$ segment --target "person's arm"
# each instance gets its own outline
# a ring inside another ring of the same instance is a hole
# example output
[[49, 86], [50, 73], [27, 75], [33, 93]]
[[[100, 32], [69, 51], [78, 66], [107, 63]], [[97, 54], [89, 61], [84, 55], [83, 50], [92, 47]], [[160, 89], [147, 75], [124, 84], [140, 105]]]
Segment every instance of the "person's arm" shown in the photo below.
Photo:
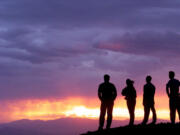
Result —
[[[179, 94], [179, 99], [180, 97], [180, 90], [178, 96]], [[180, 80], [179, 82], [179, 88], [180, 86]]]
[[169, 86], [169, 82], [166, 86], [166, 92], [168, 96], [169, 97], [170, 97]]
[[145, 105], [145, 86], [144, 84], [143, 91], [143, 105]]
[[134, 90], [134, 94], [135, 98], [137, 97], [137, 93], [135, 88]]
[[126, 96], [126, 88], [124, 88], [121, 93], [123, 96]]
[[145, 89], [146, 89], [144, 84], [143, 91], [143, 100], [145, 96]]
[[117, 96], [117, 91], [115, 86], [113, 86], [114, 87], [113, 96], [114, 94], [113, 99], [114, 100], [115, 100]]
[[101, 84], [98, 89], [98, 96], [101, 101], [102, 99], [102, 95], [101, 88]]
[[153, 96], [154, 96], [156, 91], [156, 87], [154, 85], [153, 88], [154, 86], [153, 91]]

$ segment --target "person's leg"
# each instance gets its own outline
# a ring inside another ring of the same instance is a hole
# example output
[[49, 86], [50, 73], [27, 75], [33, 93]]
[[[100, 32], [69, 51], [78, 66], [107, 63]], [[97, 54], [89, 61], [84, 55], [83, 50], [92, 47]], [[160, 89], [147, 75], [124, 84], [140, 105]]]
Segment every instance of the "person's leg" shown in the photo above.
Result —
[[106, 127], [108, 130], [111, 126], [112, 120], [113, 115], [112, 117], [114, 103], [112, 102], [111, 101], [108, 105], [107, 114], [108, 114], [107, 119], [107, 125]]
[[129, 124], [130, 126], [131, 120], [131, 104], [127, 99], [127, 105], [129, 113], [130, 119]]
[[170, 115], [171, 123], [174, 124], [175, 124], [176, 112], [176, 105], [173, 99], [170, 99], [169, 103], [170, 101], [169, 105], [170, 105], [169, 109], [170, 107]]
[[128, 101], [127, 103], [130, 116], [130, 120], [129, 125], [133, 125], [134, 124], [135, 112], [134, 114], [135, 108], [135, 103], [136, 105], [135, 101], [131, 100], [132, 101]]
[[152, 124], [155, 124], [157, 120], [157, 117], [155, 107], [156, 106], [152, 105], [151, 110], [152, 110], [153, 118]]
[[135, 112], [136, 100], [133, 100], [132, 113], [132, 122], [131, 120], [132, 126], [134, 124], [135, 116]]
[[105, 119], [106, 109], [106, 104], [102, 102], [101, 104], [100, 111], [99, 124], [99, 130], [103, 129]]
[[142, 123], [142, 124], [146, 124], [147, 123], [149, 118], [150, 108], [148, 105], [144, 105], [144, 119]]
[[177, 108], [179, 119], [179, 124], [180, 122], [180, 96], [177, 102]]
[[177, 109], [178, 110], [179, 120], [179, 124], [180, 122], [180, 105]]

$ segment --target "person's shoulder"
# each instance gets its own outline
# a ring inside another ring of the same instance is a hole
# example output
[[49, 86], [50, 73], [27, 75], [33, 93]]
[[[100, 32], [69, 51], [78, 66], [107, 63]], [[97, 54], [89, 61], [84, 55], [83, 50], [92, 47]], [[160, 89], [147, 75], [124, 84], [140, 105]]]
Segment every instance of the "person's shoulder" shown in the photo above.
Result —
[[172, 80], [169, 80], [167, 83], [168, 86], [171, 82], [172, 84]]
[[144, 88], [148, 88], [152, 86], [151, 84], [147, 83], [144, 85]]
[[170, 80], [169, 80], [168, 84], [175, 84], [179, 83], [179, 80], [177, 79], [172, 79]]
[[144, 87], [147, 87], [148, 86], [147, 82], [145, 85], [144, 83]]
[[174, 81], [179, 82], [180, 82], [178, 79], [174, 79]]
[[128, 90], [127, 89], [127, 87], [125, 87], [121, 90], [124, 91]]
[[155, 88], [155, 86], [152, 82], [151, 85], [151, 86]]
[[99, 86], [100, 87], [104, 86], [104, 83], [100, 83]]
[[175, 79], [175, 83], [179, 85], [180, 85], [180, 81], [177, 79]]
[[113, 83], [109, 82], [109, 83], [111, 86], [115, 86]]
[[145, 84], [143, 88], [143, 89], [145, 92], [147, 88], [147, 84]]
[[179, 83], [180, 83], [179, 79], [178, 82]]

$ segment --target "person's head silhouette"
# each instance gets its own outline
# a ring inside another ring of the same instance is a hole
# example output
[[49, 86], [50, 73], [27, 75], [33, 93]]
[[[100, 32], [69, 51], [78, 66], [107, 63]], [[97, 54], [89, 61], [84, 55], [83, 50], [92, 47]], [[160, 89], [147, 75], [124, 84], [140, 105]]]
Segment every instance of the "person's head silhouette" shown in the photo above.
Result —
[[169, 77], [170, 79], [174, 79], [175, 75], [175, 72], [171, 71], [169, 73]]
[[134, 81], [129, 79], [127, 79], [126, 82], [127, 86], [132, 86], [134, 83]]
[[110, 76], [107, 74], [105, 74], [104, 77], [104, 82], [107, 83], [110, 81]]
[[146, 82], [149, 83], [151, 82], [152, 78], [151, 76], [147, 76], [146, 78]]

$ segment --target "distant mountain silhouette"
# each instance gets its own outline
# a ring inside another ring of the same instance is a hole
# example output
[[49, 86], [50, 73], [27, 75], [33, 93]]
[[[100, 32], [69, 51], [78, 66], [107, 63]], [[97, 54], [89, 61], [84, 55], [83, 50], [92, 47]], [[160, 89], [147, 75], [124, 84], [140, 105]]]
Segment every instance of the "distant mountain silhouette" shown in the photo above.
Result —
[[[46, 121], [38, 120], [29, 120], [25, 119], [12, 122], [5, 124], [0, 124], [0, 135], [77, 135], [79, 134], [87, 131], [90, 130], [92, 131], [97, 129], [98, 125], [98, 120], [87, 119], [79, 118], [65, 118], [61, 119], [51, 120]], [[114, 120], [112, 126], [115, 127], [121, 125], [125, 125], [129, 122], [127, 120], [123, 121], [120, 121]]]
[[96, 124], [98, 123], [97, 120], [84, 119], [72, 118], [63, 118], [65, 119], [50, 120], [46, 121], [38, 120], [29, 120], [23, 119], [25, 120], [20, 120], [5, 124], [0, 124], [0, 135], [76, 135], [86, 131], [89, 129], [91, 130], [95, 130], [96, 129], [98, 125]]
[[[79, 118], [65, 118], [61, 119], [51, 120], [46, 121], [38, 120], [29, 120], [23, 119], [25, 120], [20, 120], [4, 124], [0, 124], [0, 135], [78, 135], [82, 133], [84, 133], [88, 131], [94, 131], [98, 129], [98, 120], [87, 119]], [[114, 120], [112, 124], [112, 127], [116, 127], [120, 126], [127, 125], [129, 120], [125, 120], [121, 121], [117, 120]], [[139, 121], [134, 122], [137, 124], [141, 122]], [[158, 122], [167, 122], [161, 120]], [[90, 133], [94, 133], [96, 132], [92, 132]]]
[[[172, 131], [173, 132], [177, 131], [179, 132], [180, 127], [180, 123], [178, 124], [162, 123], [160, 123], [155, 125], [151, 124], [147, 125], [142, 125], [128, 126], [113, 128], [108, 130], [98, 131], [90, 132], [90, 131], [86, 133], [80, 135], [121, 135], [123, 133], [129, 134], [129, 133], [133, 134], [140, 133], [136, 131], [141, 131], [141, 133], [143, 132], [147, 134], [153, 131], [155, 131], [154, 134], [155, 132], [156, 134], [156, 130], [153, 129], [160, 129], [161, 131], [161, 133], [163, 133], [168, 130], [168, 131]], [[146, 130], [143, 130], [144, 129]]]

